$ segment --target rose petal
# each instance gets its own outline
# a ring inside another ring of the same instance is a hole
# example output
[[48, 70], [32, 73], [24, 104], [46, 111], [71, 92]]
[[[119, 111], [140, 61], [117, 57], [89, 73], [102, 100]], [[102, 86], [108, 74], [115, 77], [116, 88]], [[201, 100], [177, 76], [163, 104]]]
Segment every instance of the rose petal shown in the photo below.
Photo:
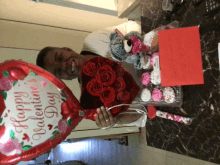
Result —
[[106, 65], [104, 66], [99, 68], [97, 72], [96, 77], [97, 81], [103, 85], [108, 86], [112, 84], [115, 80], [116, 78], [116, 74], [115, 72], [110, 66]]
[[114, 101], [115, 99], [115, 92], [113, 88], [111, 87], [106, 87], [108, 88], [103, 88], [101, 92], [100, 99], [103, 103], [110, 103]]

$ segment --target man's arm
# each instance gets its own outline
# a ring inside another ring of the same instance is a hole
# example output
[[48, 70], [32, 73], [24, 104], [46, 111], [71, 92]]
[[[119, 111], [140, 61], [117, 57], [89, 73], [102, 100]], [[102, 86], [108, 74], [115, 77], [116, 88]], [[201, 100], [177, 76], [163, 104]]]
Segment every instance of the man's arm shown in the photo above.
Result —
[[[97, 126], [101, 128], [106, 127], [112, 126], [114, 124], [129, 124], [138, 120], [142, 115], [143, 114], [126, 113], [122, 113], [115, 117], [113, 117], [110, 111], [107, 111], [107, 109], [103, 107], [97, 109], [98, 113], [95, 118], [95, 119]], [[131, 112], [136, 112], [134, 111], [128, 111]]]

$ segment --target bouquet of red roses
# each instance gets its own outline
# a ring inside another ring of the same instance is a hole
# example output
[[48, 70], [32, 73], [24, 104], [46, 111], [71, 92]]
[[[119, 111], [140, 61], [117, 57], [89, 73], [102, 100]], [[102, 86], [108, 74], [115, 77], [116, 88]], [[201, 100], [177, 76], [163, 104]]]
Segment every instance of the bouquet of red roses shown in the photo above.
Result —
[[[133, 77], [118, 64], [115, 62], [106, 58], [101, 57], [97, 57], [90, 60], [86, 62], [84, 66], [82, 67], [80, 75], [81, 75], [81, 81], [82, 89], [80, 101], [81, 104], [84, 109], [96, 109], [102, 106], [109, 107], [109, 108], [115, 105], [122, 104], [131, 104], [133, 100], [137, 95], [140, 89], [134, 80]], [[111, 111], [114, 117], [121, 112], [126, 110], [129, 107], [120, 107], [120, 106], [112, 109]], [[89, 119], [94, 120], [94, 114], [96, 114], [96, 110], [92, 111], [92, 110], [87, 112], [91, 114], [87, 116]]]

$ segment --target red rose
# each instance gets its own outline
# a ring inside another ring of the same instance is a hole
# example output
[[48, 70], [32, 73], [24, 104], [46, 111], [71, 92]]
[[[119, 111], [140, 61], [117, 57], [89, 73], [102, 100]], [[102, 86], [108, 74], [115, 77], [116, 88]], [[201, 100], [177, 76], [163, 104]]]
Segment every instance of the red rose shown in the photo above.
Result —
[[126, 85], [123, 78], [122, 77], [118, 77], [114, 82], [112, 85], [112, 86], [115, 90], [115, 92], [119, 92], [125, 89]]
[[13, 82], [7, 77], [2, 77], [0, 80], [0, 90], [4, 90], [7, 91], [11, 89], [13, 85]]
[[94, 76], [97, 70], [97, 67], [95, 63], [90, 61], [88, 61], [83, 68], [83, 73], [84, 73], [89, 76], [91, 77]]
[[[121, 112], [121, 106], [117, 106], [119, 107], [116, 107], [110, 110], [113, 115], [115, 114], [119, 114], [117, 113]], [[110, 107], [120, 104], [116, 102], [116, 101], [112, 103], [107, 103], [103, 104], [105, 105], [105, 107], [111, 108]]]
[[92, 95], [95, 96], [99, 96], [103, 87], [103, 85], [99, 83], [96, 79], [94, 79], [89, 82], [88, 83], [86, 87], [88, 92]]
[[99, 68], [96, 75], [96, 78], [98, 82], [106, 86], [108, 86], [112, 84], [115, 80], [116, 78], [116, 74], [115, 72], [110, 66], [106, 65], [104, 66]]
[[66, 131], [68, 127], [68, 124], [66, 120], [62, 119], [58, 122], [58, 131], [64, 134]]
[[121, 103], [127, 103], [130, 99], [130, 93], [126, 91], [122, 91], [118, 93], [117, 94], [117, 100], [121, 101]]
[[124, 69], [119, 65], [117, 65], [116, 68], [115, 72], [116, 70], [116, 76], [119, 77], [123, 77], [124, 73]]
[[108, 88], [103, 88], [101, 92], [100, 99], [102, 102], [106, 104], [106, 103], [110, 103], [114, 101], [115, 99], [115, 92], [113, 88], [111, 87], [106, 87]]
[[12, 156], [18, 153], [22, 152], [22, 146], [19, 142], [17, 138], [13, 139], [10, 138], [6, 141], [8, 142], [0, 142], [0, 153], [2, 153], [4, 155], [8, 156]]
[[114, 64], [114, 61], [110, 60], [106, 58], [99, 57], [98, 59], [98, 63], [100, 67], [107, 65], [111, 66], [111, 68]]

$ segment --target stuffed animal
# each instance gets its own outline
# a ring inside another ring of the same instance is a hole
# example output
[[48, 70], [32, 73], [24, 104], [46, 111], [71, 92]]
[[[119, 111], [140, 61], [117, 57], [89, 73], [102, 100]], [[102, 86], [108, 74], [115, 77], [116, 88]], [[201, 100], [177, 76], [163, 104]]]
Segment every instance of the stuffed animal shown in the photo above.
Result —
[[165, 26], [161, 26], [153, 30], [141, 37], [141, 34], [137, 32], [131, 32], [127, 34], [124, 36], [121, 32], [116, 29], [115, 32], [110, 34], [110, 38], [109, 51], [111, 55], [111, 56], [115, 61], [122, 62], [133, 63], [135, 68], [138, 69], [152, 69], [152, 65], [150, 63], [150, 57], [153, 52], [159, 52], [158, 38], [158, 31], [162, 30], [166, 30], [176, 28], [180, 25], [178, 21], [175, 21]]
[[150, 61], [150, 57], [148, 54], [150, 50], [150, 47], [146, 45], [142, 42], [142, 38], [140, 34], [137, 32], [131, 32], [127, 34], [124, 37], [116, 28], [116, 32], [112, 33], [111, 32], [110, 39], [109, 51], [112, 57], [115, 61], [122, 62], [133, 63], [135, 68], [138, 69], [148, 69], [150, 66], [151, 68]]

